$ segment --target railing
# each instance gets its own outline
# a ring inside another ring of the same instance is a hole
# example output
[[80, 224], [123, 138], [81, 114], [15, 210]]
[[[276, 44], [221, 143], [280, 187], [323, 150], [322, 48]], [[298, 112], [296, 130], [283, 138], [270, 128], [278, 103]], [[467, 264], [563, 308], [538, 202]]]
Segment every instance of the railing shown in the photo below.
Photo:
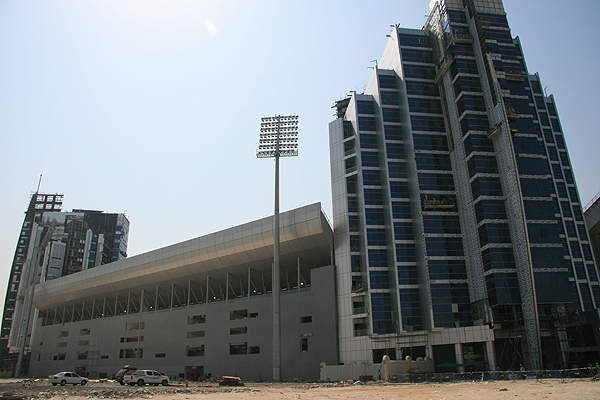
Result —
[[588, 209], [592, 207], [595, 203], [597, 201], [600, 199], [600, 192], [598, 192], [594, 198], [589, 202], [588, 202], [584, 208], [584, 212], [587, 212]]
[[347, 174], [352, 173], [356, 171], [357, 171], [358, 167], [356, 166], [351, 167], [347, 168], [345, 173]]
[[356, 148], [352, 148], [350, 149], [345, 151], [344, 156], [349, 156], [347, 155], [355, 154], [356, 152]]
[[354, 329], [354, 337], [367, 336], [368, 334], [368, 329]]

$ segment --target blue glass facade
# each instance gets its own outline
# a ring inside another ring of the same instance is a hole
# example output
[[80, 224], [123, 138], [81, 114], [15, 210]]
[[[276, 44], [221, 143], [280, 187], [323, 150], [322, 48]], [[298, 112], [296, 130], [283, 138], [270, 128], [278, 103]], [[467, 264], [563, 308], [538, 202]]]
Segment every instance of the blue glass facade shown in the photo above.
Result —
[[[351, 259], [352, 273], [345, 279], [352, 280], [353, 296], [364, 296], [371, 324], [366, 329], [373, 335], [387, 335], [401, 341], [409, 332], [484, 326], [495, 331], [495, 358], [500, 368], [516, 368], [520, 362], [534, 369], [547, 365], [568, 365], [572, 356], [559, 342], [568, 329], [558, 321], [596, 308], [600, 287], [571, 166], [553, 97], [544, 95], [539, 76], [528, 74], [519, 40], [513, 38], [500, 0], [493, 0], [487, 6], [473, 2], [443, 1], [435, 5], [423, 30], [394, 28], [389, 42], [364, 94], [355, 93], [337, 103], [339, 123], [330, 125], [344, 128], [339, 138], [331, 127], [332, 149], [339, 139], [344, 154], [332, 152], [332, 164], [343, 161], [345, 174], [338, 174], [332, 165], [333, 187], [336, 241], [351, 244], [351, 248], [336, 245], [338, 265]], [[411, 353], [400, 345], [396, 354]]]

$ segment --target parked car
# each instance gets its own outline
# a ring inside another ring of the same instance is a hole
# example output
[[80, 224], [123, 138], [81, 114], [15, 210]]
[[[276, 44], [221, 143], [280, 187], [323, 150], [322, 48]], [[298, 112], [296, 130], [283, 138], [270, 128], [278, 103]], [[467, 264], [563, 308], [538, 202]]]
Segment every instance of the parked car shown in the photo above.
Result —
[[123, 378], [125, 374], [129, 372], [130, 373], [138, 369], [134, 366], [128, 365], [124, 365], [123, 368], [118, 371], [114, 379], [122, 385], [125, 385], [124, 381], [123, 383]]
[[160, 384], [166, 387], [169, 383], [169, 377], [162, 374], [156, 371], [152, 370], [137, 370], [135, 371], [130, 371], [125, 373], [123, 377], [123, 382], [132, 386], [138, 384], [136, 385], [142, 386], [146, 384], [154, 385], [156, 386]]
[[55, 386], [59, 384], [62, 386], [68, 384], [79, 385], [77, 384], [85, 385], [88, 383], [88, 379], [77, 374], [73, 372], [59, 372], [59, 373], [49, 376], [49, 380], [52, 385]]

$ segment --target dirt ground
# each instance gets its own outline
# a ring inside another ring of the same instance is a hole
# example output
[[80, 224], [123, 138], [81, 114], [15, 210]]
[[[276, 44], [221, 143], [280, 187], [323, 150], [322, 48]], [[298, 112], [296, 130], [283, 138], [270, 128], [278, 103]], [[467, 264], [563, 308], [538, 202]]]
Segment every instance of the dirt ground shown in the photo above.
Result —
[[188, 388], [183, 384], [166, 387], [137, 387], [121, 386], [113, 382], [96, 383], [92, 382], [85, 386], [54, 387], [44, 381], [35, 382], [12, 380], [0, 380], [0, 399], [21, 399], [25, 400], [40, 399], [63, 400], [112, 399], [192, 400], [269, 400], [292, 399], [296, 400], [359, 399], [395, 400], [403, 399], [448, 400], [473, 400], [477, 399], [494, 400], [517, 399], [521, 400], [544, 399], [600, 399], [600, 382], [593, 382], [589, 380], [571, 380], [549, 379], [537, 381], [533, 380], [445, 383], [403, 383], [395, 384], [380, 382], [372, 382], [364, 384], [340, 383], [248, 383], [243, 387], [231, 388], [219, 387], [215, 384], [197, 384], [191, 381]]

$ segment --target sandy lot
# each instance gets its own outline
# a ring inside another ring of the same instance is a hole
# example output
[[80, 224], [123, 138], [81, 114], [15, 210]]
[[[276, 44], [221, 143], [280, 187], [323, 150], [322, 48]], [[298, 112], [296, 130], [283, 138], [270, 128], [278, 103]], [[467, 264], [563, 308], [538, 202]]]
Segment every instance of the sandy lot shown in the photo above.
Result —
[[0, 381], [0, 393], [6, 394], [11, 393], [16, 397], [26, 399], [76, 400], [93, 399], [142, 399], [165, 400], [256, 400], [292, 399], [296, 400], [359, 399], [394, 400], [402, 399], [449, 400], [460, 400], [483, 399], [487, 400], [506, 399], [600, 399], [600, 382], [593, 382], [589, 380], [549, 380], [539, 381], [532, 380], [510, 381], [443, 383], [408, 383], [394, 384], [379, 382], [365, 384], [319, 383], [247, 383], [245, 387], [229, 388], [191, 383], [187, 388], [183, 385], [167, 387], [124, 387], [114, 383], [91, 383], [84, 387], [54, 387], [45, 382]]

